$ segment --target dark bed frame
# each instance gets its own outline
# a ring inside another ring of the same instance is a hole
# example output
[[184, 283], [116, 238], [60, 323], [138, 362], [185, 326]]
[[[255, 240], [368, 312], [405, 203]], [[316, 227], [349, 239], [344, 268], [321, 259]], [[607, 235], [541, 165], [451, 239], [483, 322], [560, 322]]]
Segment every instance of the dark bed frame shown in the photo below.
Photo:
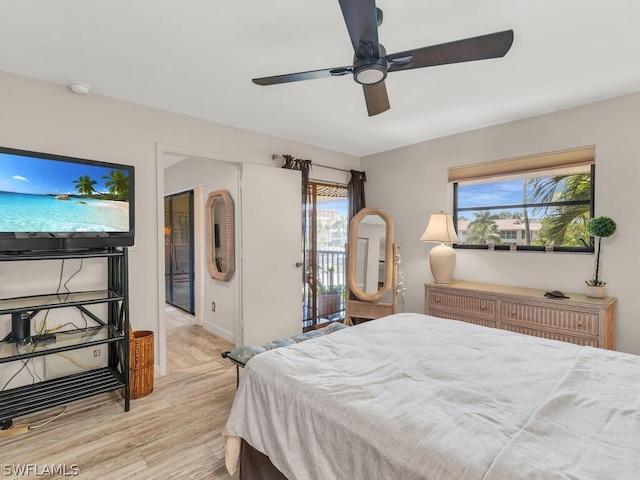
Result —
[[239, 480], [288, 480], [271, 462], [269, 457], [255, 449], [247, 442], [243, 439], [242, 441]]

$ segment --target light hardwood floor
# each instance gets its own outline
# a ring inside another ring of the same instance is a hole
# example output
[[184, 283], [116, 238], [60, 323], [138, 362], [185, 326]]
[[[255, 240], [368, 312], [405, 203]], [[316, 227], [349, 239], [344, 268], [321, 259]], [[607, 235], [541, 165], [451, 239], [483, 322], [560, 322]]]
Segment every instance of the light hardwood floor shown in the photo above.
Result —
[[[121, 395], [115, 392], [73, 402], [68, 405], [68, 413], [39, 429], [31, 430], [27, 433], [0, 439], [0, 478], [77, 478], [93, 480], [150, 479], [232, 479], [225, 470], [222, 432], [235, 394], [236, 382], [235, 367], [227, 360], [221, 358], [221, 352], [233, 348], [232, 344], [195, 325], [177, 309], [169, 306], [166, 311], [168, 344], [167, 353], [168, 374], [155, 379], [153, 392], [148, 396], [131, 401], [131, 411], [124, 413]], [[18, 477], [6, 475], [6, 465], [78, 465], [79, 473], [77, 477], [45, 476]], [[63, 410], [59, 407], [15, 419], [15, 425], [35, 425]]]

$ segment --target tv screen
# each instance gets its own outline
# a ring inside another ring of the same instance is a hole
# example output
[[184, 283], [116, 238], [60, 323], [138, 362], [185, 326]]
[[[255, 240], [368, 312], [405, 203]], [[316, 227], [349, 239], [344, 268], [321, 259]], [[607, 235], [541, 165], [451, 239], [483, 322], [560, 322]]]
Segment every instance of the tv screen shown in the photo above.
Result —
[[96, 249], [134, 245], [134, 167], [125, 165], [0, 147], [0, 251]]

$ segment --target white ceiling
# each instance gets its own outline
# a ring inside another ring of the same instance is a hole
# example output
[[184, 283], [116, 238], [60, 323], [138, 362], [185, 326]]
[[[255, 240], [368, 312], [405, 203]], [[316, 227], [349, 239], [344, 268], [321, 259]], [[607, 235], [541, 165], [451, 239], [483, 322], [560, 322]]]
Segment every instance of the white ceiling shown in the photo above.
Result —
[[76, 80], [92, 85], [93, 92], [360, 156], [380, 152], [457, 132], [500, 123], [640, 90], [640, 3], [636, 0], [377, 0], [385, 21], [379, 29], [380, 41], [390, 53], [508, 29], [515, 30], [514, 46], [504, 58], [391, 73], [386, 82], [392, 110], [368, 118], [361, 87], [348, 76], [263, 87], [252, 84], [251, 78], [351, 64], [353, 52], [337, 0], [181, 0], [1, 0], [0, 5], [0, 69], [64, 85]]

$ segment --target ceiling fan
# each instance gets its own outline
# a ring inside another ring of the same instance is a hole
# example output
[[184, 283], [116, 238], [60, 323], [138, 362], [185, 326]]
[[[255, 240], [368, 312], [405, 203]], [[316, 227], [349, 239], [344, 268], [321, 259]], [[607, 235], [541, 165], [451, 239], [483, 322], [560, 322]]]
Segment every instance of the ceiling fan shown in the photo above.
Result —
[[388, 73], [432, 66], [503, 57], [509, 50], [513, 42], [513, 29], [392, 54], [387, 54], [383, 46], [379, 43], [377, 29], [383, 19], [383, 12], [375, 6], [375, 0], [338, 0], [354, 50], [354, 58], [353, 65], [252, 79], [255, 84], [264, 86], [334, 76], [340, 76], [351, 73], [357, 83], [362, 84], [369, 117], [379, 114], [390, 108], [385, 83], [385, 79]]

